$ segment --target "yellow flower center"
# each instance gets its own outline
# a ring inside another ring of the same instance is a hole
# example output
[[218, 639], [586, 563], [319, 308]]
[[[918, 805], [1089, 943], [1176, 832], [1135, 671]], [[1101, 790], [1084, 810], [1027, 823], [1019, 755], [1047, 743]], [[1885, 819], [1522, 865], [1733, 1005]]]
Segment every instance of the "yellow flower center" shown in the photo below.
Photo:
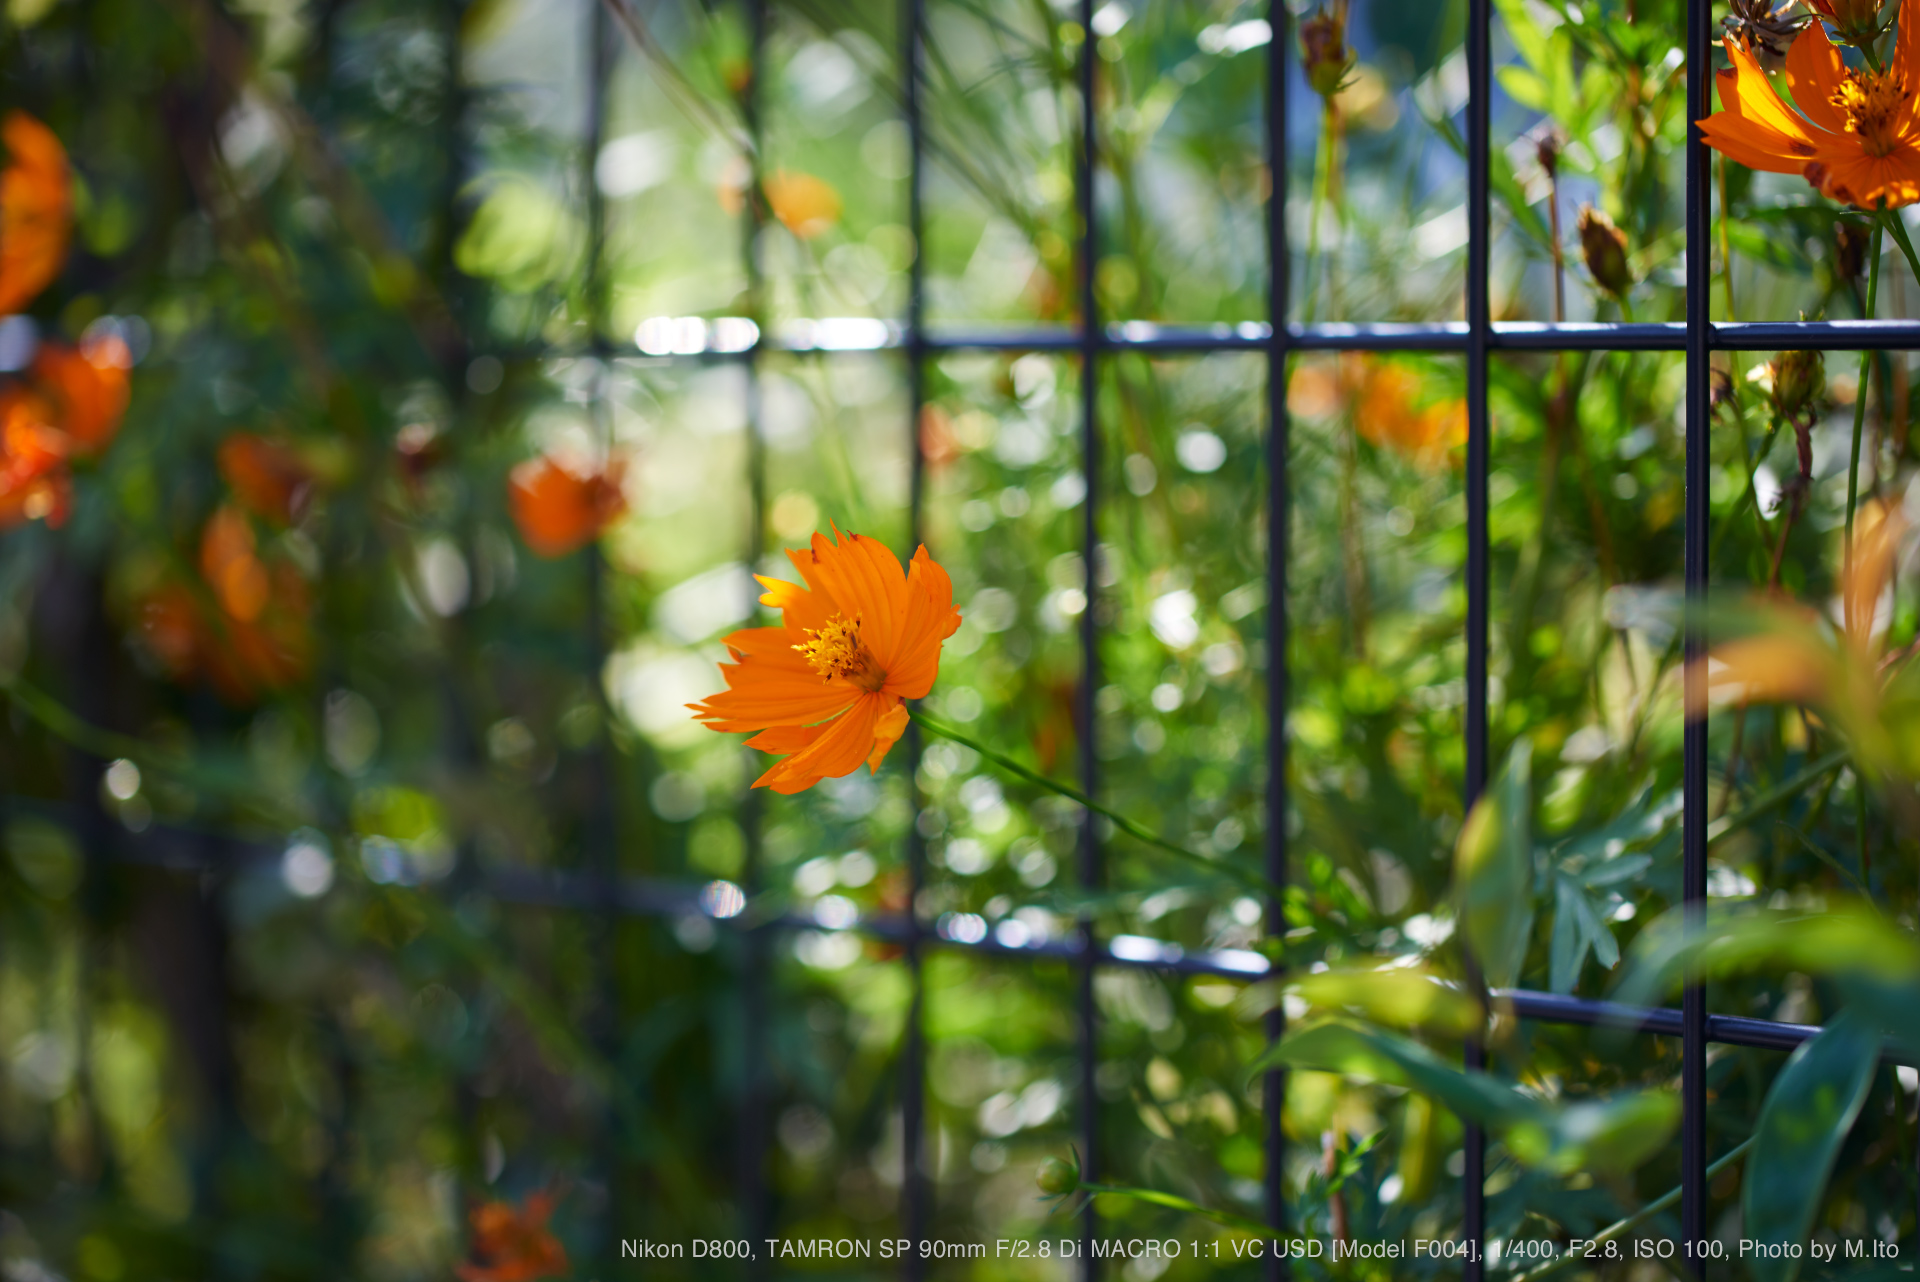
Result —
[[1902, 77], [1896, 72], [1850, 72], [1829, 100], [1847, 119], [1847, 130], [1861, 136], [1865, 152], [1880, 158], [1891, 153], [1897, 139], [1899, 119], [1909, 96]]
[[869, 692], [878, 692], [885, 683], [886, 675], [872, 654], [859, 640], [859, 618], [850, 621], [843, 615], [835, 614], [821, 628], [805, 630], [809, 641], [792, 647], [804, 656], [811, 667], [827, 681], [838, 679], [846, 680]]

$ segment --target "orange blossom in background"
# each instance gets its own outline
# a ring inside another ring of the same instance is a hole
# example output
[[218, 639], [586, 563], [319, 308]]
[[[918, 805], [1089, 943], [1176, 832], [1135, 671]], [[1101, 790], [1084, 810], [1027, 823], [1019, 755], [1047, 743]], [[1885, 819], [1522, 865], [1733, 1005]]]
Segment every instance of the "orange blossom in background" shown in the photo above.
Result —
[[809, 549], [787, 552], [805, 586], [761, 576], [761, 603], [782, 611], [782, 625], [739, 630], [724, 639], [736, 662], [721, 669], [729, 688], [690, 708], [712, 729], [724, 732], [757, 732], [748, 745], [784, 758], [754, 782], [784, 794], [799, 793], [822, 779], [848, 775], [864, 762], [874, 771], [904, 731], [909, 717], [902, 700], [924, 698], [937, 676], [942, 644], [961, 625], [948, 574], [920, 547], [905, 573], [893, 552], [867, 536], [842, 534], [835, 528], [836, 542], [816, 532]]
[[66, 154], [57, 137], [42, 122], [15, 110], [0, 125], [0, 144], [4, 144], [8, 163], [0, 175], [0, 315], [19, 311], [49, 284], [64, 264], [70, 231], [71, 209], [71, 180]]
[[538, 555], [549, 558], [565, 556], [590, 542], [626, 510], [622, 487], [625, 459], [611, 458], [597, 471], [583, 474], [550, 457], [544, 456], [517, 464], [509, 478], [509, 511], [525, 542]]
[[536, 1279], [565, 1276], [570, 1266], [563, 1246], [546, 1227], [556, 1201], [551, 1193], [531, 1194], [520, 1209], [498, 1199], [477, 1205], [470, 1213], [473, 1260], [459, 1264], [456, 1271], [462, 1282], [532, 1282]]

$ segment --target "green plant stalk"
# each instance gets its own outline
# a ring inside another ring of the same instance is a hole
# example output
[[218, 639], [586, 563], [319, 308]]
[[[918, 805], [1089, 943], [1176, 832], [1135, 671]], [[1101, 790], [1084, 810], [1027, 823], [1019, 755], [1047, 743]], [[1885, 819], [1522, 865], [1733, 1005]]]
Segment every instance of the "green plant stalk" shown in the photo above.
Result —
[[[1638, 1211], [1599, 1231], [1589, 1241], [1596, 1246], [1615, 1240], [1627, 1234], [1644, 1221], [1668, 1209], [1680, 1200], [1682, 1189], [1677, 1186]], [[1538, 1282], [1576, 1264], [1585, 1262], [1583, 1257], [1578, 1258], [1567, 1253], [1538, 1269], [1516, 1276], [1511, 1282]], [[1754, 1142], [1750, 1136], [1706, 1169], [1706, 1177], [1711, 1179], [1744, 1155]]]
[[[1851, 580], [1854, 556], [1854, 530], [1858, 491], [1859, 469], [1866, 405], [1870, 387], [1872, 351], [1862, 351], [1855, 397], [1848, 480], [1848, 489], [1843, 541], [1843, 580]], [[1869, 250], [1870, 269], [1866, 309], [1867, 319], [1873, 319], [1876, 309], [1883, 229], [1886, 220], [1884, 212], [1877, 222]], [[1854, 624], [1849, 617], [1845, 622], [1850, 630]]]
[[[1309, 238], [1304, 266], [1304, 323], [1311, 325], [1315, 319], [1318, 285], [1314, 277], [1315, 269], [1321, 267], [1320, 234], [1323, 211], [1328, 207], [1335, 159], [1336, 133], [1333, 106], [1323, 99], [1323, 122], [1321, 143], [1317, 150], [1314, 180], [1309, 212]], [[1284, 181], [1283, 176], [1273, 181]]]
[[910, 708], [909, 717], [929, 733], [967, 747], [998, 767], [1028, 782], [1071, 800], [1108, 819], [1124, 832], [1145, 844], [1216, 873], [1229, 877], [1263, 894], [1281, 894], [1282, 889], [1258, 875], [1217, 860], [1211, 859], [1165, 840], [1126, 816], [1092, 799], [1078, 789], [1050, 778], [929, 717], [924, 713]]
[[1786, 802], [1806, 787], [1845, 764], [1850, 758], [1850, 752], [1841, 749], [1827, 756], [1765, 793], [1741, 810], [1716, 820], [1709, 826], [1707, 840], [1711, 843], [1747, 826], [1774, 808]]

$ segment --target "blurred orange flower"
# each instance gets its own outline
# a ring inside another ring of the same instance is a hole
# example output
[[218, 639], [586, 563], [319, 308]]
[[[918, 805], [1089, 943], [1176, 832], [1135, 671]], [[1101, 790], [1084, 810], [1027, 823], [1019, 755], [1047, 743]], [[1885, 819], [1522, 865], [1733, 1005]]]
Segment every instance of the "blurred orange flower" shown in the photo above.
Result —
[[29, 372], [58, 408], [58, 424], [73, 441], [76, 453], [90, 455], [104, 448], [115, 437], [130, 400], [129, 372], [132, 362], [126, 345], [118, 336], [109, 335], [86, 339], [78, 349], [54, 343], [41, 343]]
[[1851, 568], [1842, 574], [1839, 627], [1807, 607], [1770, 600], [1755, 603], [1733, 616], [1750, 634], [1714, 646], [1705, 657], [1702, 679], [1689, 683], [1689, 715], [1703, 715], [1708, 705], [1730, 702], [1803, 704], [1819, 709], [1849, 738], [1858, 764], [1881, 777], [1920, 776], [1920, 671], [1911, 662], [1915, 647], [1889, 654], [1880, 607], [1897, 565], [1905, 524], [1897, 508], [1873, 500], [1862, 508], [1855, 528]]
[[1467, 416], [1464, 399], [1418, 402], [1422, 389], [1421, 377], [1402, 363], [1362, 356], [1363, 368], [1354, 422], [1361, 435], [1376, 446], [1390, 448], [1422, 466], [1431, 467], [1444, 463], [1448, 451], [1466, 440]]
[[71, 223], [71, 179], [65, 150], [50, 129], [32, 117], [16, 109], [0, 125], [0, 141], [7, 151], [7, 165], [0, 173], [0, 314], [17, 312], [39, 294], [61, 269], [66, 255]]
[[246, 703], [263, 692], [299, 681], [308, 670], [311, 652], [309, 591], [305, 578], [291, 561], [263, 559], [251, 520], [231, 505], [217, 508], [202, 532], [198, 563], [204, 590], [179, 581], [166, 583], [147, 597], [140, 609], [140, 629], [148, 648], [178, 680], [200, 673], [225, 697], [235, 703]]
[[288, 444], [252, 433], [235, 432], [223, 440], [217, 453], [218, 469], [239, 502], [251, 513], [282, 526], [293, 522], [313, 490], [314, 474]]
[[569, 554], [592, 541], [627, 508], [622, 489], [626, 461], [615, 455], [596, 472], [582, 475], [553, 458], [544, 456], [516, 465], [509, 478], [509, 510], [524, 540], [536, 554], [552, 559]]
[[1291, 377], [1288, 394], [1289, 412], [1308, 418], [1326, 417], [1345, 405], [1352, 406], [1356, 431], [1376, 447], [1391, 449], [1427, 469], [1441, 465], [1451, 450], [1466, 441], [1467, 423], [1465, 401], [1457, 398], [1421, 401], [1424, 383], [1417, 371], [1402, 363], [1368, 354], [1350, 353], [1335, 362], [1321, 361], [1302, 365]]
[[720, 669], [730, 688], [690, 707], [709, 728], [724, 732], [758, 731], [748, 745], [784, 757], [754, 783], [788, 795], [852, 772], [863, 763], [876, 770], [909, 721], [903, 700], [925, 697], [937, 676], [942, 644], [961, 625], [948, 574], [920, 547], [905, 574], [896, 556], [873, 538], [842, 534], [835, 528], [836, 541], [816, 533], [808, 550], [787, 552], [806, 586], [764, 577], [761, 603], [782, 611], [782, 626], [738, 630], [724, 640], [737, 662]]
[[475, 1207], [470, 1214], [473, 1260], [459, 1264], [456, 1271], [463, 1282], [532, 1282], [536, 1279], [565, 1276], [570, 1266], [563, 1246], [547, 1227], [556, 1200], [551, 1193], [531, 1194], [520, 1209], [505, 1201], [492, 1200]]
[[71, 487], [65, 464], [73, 446], [69, 437], [50, 424], [51, 415], [44, 399], [30, 391], [16, 387], [0, 393], [0, 530], [39, 518], [56, 528], [63, 523], [70, 507]]
[[764, 179], [764, 191], [773, 216], [796, 236], [807, 240], [826, 231], [838, 221], [842, 211], [842, 200], [836, 189], [824, 179], [799, 171], [778, 171]]

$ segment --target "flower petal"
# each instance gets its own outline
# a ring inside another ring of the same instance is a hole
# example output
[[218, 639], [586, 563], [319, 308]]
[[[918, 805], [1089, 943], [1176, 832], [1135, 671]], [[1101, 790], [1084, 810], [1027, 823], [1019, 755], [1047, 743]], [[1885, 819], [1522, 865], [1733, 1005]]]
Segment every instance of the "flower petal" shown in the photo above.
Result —
[[1795, 140], [1810, 147], [1816, 142], [1805, 119], [1788, 108], [1780, 99], [1766, 75], [1751, 54], [1728, 37], [1723, 41], [1735, 74], [1731, 79], [1722, 74], [1715, 79], [1726, 108], [1751, 124]]
[[916, 551], [908, 575], [908, 605], [901, 630], [898, 659], [888, 670], [887, 692], [909, 700], [926, 696], [937, 676], [942, 642], [959, 628], [962, 616], [953, 608], [951, 577], [928, 555], [924, 545]]
[[893, 707], [878, 718], [874, 729], [875, 738], [872, 751], [866, 760], [870, 772], [877, 773], [887, 753], [903, 734], [909, 720], [909, 714], [904, 704], [895, 702]]
[[860, 639], [886, 672], [896, 658], [896, 641], [900, 619], [905, 613], [907, 597], [905, 577], [894, 554], [877, 541], [862, 535], [842, 535], [838, 544], [816, 533], [811, 550], [814, 575], [841, 604], [842, 613], [859, 621]]
[[823, 627], [828, 619], [838, 612], [838, 605], [829, 594], [811, 590], [799, 584], [766, 576], [755, 576], [758, 582], [768, 590], [758, 599], [762, 605], [781, 611], [785, 628], [798, 636], [803, 636], [805, 632]]
[[1829, 100], [1844, 80], [1845, 68], [1838, 51], [1829, 39], [1821, 22], [1808, 22], [1789, 49], [1786, 60], [1786, 78], [1796, 106], [1817, 126], [1835, 133], [1845, 132], [1845, 119]]
[[782, 794], [790, 794], [805, 790], [824, 778], [845, 776], [858, 767], [874, 749], [875, 728], [887, 701], [876, 695], [862, 694], [847, 713], [830, 723], [824, 732], [809, 745], [773, 766], [755, 782], [754, 786], [767, 786]]

